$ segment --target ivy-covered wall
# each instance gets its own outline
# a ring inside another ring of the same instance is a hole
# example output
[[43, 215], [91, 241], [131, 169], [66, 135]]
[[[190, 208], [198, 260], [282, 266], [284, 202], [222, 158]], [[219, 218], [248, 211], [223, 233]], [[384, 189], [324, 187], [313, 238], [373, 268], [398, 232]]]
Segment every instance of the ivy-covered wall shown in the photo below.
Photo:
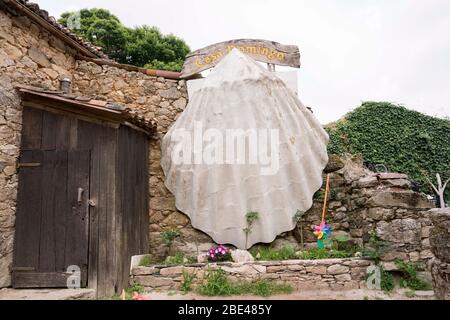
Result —
[[[361, 155], [365, 161], [374, 164], [384, 164], [389, 171], [406, 173], [409, 177], [418, 182], [421, 190], [431, 194], [432, 190], [426, 182], [426, 177], [435, 182], [435, 173], [440, 173], [443, 180], [450, 176], [450, 121], [425, 115], [416, 111], [409, 110], [404, 107], [386, 102], [364, 102], [361, 106], [346, 115], [345, 118], [331, 125], [326, 128], [330, 136], [330, 142], [328, 146], [329, 153], [340, 154], [348, 153]], [[446, 191], [446, 201], [450, 203], [450, 191]]]

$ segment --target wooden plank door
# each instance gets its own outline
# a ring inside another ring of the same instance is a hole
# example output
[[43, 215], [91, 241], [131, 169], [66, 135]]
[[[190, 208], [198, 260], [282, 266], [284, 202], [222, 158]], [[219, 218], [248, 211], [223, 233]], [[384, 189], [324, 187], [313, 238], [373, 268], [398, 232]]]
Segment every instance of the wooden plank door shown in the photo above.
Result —
[[89, 182], [90, 150], [25, 150], [21, 152], [19, 174], [19, 182], [17, 206], [15, 243], [12, 285], [17, 288], [24, 287], [67, 287], [67, 268], [72, 265], [79, 266], [81, 273], [81, 286], [87, 286], [89, 211]]

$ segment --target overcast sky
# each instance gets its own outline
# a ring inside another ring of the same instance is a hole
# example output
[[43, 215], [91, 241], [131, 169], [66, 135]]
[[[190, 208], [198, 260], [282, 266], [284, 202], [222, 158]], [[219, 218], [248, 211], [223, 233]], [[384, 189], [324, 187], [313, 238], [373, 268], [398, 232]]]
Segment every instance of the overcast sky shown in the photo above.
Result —
[[298, 70], [299, 96], [303, 103], [313, 108], [315, 114], [323, 124], [336, 120], [364, 101], [371, 100], [395, 102], [428, 114], [450, 117], [450, 0], [424, 0], [351, 0], [341, 1], [333, 0], [235, 0], [217, 1], [195, 0], [152, 0], [148, 1], [126, 0], [74, 0], [68, 1], [46, 0], [35, 0], [53, 16], [58, 17], [63, 11], [97, 7], [107, 8], [129, 27], [144, 24], [158, 26], [163, 33], [172, 33], [184, 39], [193, 50], [218, 42], [239, 38], [257, 38], [298, 45], [300, 49], [302, 67]]

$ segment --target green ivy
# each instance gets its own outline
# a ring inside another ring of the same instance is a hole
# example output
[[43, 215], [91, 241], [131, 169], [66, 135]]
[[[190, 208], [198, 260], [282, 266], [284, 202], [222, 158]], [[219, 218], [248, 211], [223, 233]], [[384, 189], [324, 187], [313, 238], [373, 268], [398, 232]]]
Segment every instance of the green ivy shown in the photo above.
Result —
[[[450, 121], [425, 115], [416, 111], [409, 110], [402, 106], [384, 102], [364, 102], [361, 106], [346, 115], [344, 119], [325, 127], [330, 137], [330, 141], [327, 152], [341, 155], [345, 153], [360, 154], [364, 160], [372, 163], [385, 165], [389, 171], [405, 173], [412, 179], [419, 183], [421, 190], [428, 193], [433, 193], [426, 181], [426, 175], [434, 182], [436, 173], [440, 173], [442, 178], [450, 176]], [[446, 191], [447, 198], [450, 194], [450, 190]]]

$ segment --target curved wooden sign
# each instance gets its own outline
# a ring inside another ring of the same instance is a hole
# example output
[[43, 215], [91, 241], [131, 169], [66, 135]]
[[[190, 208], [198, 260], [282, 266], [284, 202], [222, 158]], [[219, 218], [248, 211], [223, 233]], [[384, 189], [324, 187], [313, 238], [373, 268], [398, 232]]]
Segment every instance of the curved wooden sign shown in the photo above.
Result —
[[299, 48], [294, 45], [285, 45], [272, 41], [253, 39], [237, 39], [211, 45], [193, 52], [187, 55], [181, 73], [181, 78], [186, 78], [205, 70], [213, 67], [234, 48], [238, 49], [242, 52], [250, 56], [255, 60], [277, 65], [289, 66], [299, 68], [300, 66], [300, 55]]

